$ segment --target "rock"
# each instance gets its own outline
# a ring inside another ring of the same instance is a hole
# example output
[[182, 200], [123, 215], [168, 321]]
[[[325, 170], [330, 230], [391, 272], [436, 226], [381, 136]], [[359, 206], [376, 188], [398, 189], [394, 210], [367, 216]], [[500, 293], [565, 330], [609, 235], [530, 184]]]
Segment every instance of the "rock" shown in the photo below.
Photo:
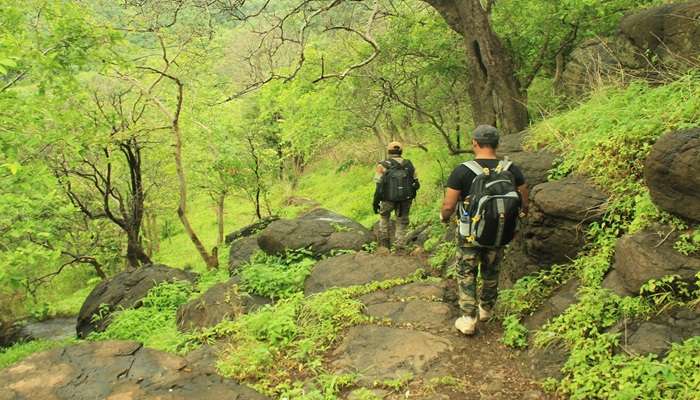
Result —
[[334, 369], [341, 372], [360, 372], [359, 384], [371, 384], [376, 381], [381, 381], [410, 375], [415, 378], [419, 378], [427, 373], [441, 354], [452, 350], [452, 346], [447, 339], [429, 333], [410, 330], [371, 325], [354, 327], [350, 329], [347, 335], [333, 353], [335, 360], [331, 363]]
[[533, 331], [540, 328], [551, 319], [561, 314], [570, 306], [577, 302], [576, 294], [580, 285], [578, 279], [572, 279], [558, 289], [531, 315], [524, 318], [523, 323], [529, 330]]
[[587, 92], [592, 88], [625, 79], [625, 72], [629, 72], [633, 76], [640, 76], [649, 64], [642, 56], [642, 51], [623, 37], [615, 36], [604, 38], [594, 38], [583, 42], [573, 51], [562, 75], [561, 84], [565, 92], [570, 95], [580, 95]]
[[[667, 238], [663, 232], [659, 233], [654, 230], [645, 230], [631, 235], [626, 235], [619, 239], [616, 244], [614, 269], [605, 279], [603, 286], [621, 295], [638, 295], [642, 285], [650, 279], [659, 279], [669, 275], [678, 275], [682, 279], [690, 281], [695, 279], [695, 275], [700, 269], [700, 256], [686, 256], [680, 253], [672, 247], [678, 235], [671, 234]], [[671, 227], [666, 227], [666, 232], [670, 231]]]
[[239, 287], [240, 280], [237, 276], [228, 281], [214, 285], [200, 297], [180, 306], [177, 312], [177, 325], [179, 330], [184, 332], [213, 326], [226, 319], [233, 319], [248, 312], [253, 311], [265, 304], [269, 304], [270, 300], [263, 297], [240, 292]]
[[76, 321], [75, 318], [54, 318], [43, 321], [28, 321], [27, 324], [22, 327], [22, 334], [31, 340], [62, 340], [76, 337], [75, 325]]
[[[125, 309], [139, 307], [141, 299], [143, 299], [151, 288], [162, 282], [170, 282], [178, 280], [191, 281], [195, 280], [194, 274], [162, 265], [151, 265], [134, 270], [124, 271], [102, 282], [96, 286], [84, 302], [78, 315], [76, 330], [79, 338], [84, 338], [92, 331], [104, 331], [111, 321], [109, 317], [112, 312], [121, 308]], [[93, 316], [101, 313], [102, 317], [97, 321], [93, 321]]]
[[379, 303], [367, 306], [365, 311], [367, 315], [375, 318], [391, 320], [394, 324], [415, 326], [432, 329], [439, 329], [452, 328], [454, 320], [458, 312], [456, 308], [445, 303], [422, 300], [411, 300], [406, 302], [399, 301], [395, 301]]
[[525, 177], [528, 187], [532, 188], [542, 183], [547, 182], [548, 176], [556, 158], [554, 154], [544, 150], [539, 150], [541, 151], [533, 152], [526, 151], [515, 153], [511, 153], [509, 157], [521, 170]]
[[370, 293], [359, 298], [366, 306], [365, 313], [372, 317], [380, 319], [389, 319], [395, 324], [439, 330], [450, 328], [458, 312], [455, 307], [442, 301], [445, 295], [446, 283], [443, 281], [438, 283], [426, 282], [417, 282], [388, 289]]
[[700, 127], [689, 130], [671, 132], [659, 138], [652, 148], [645, 162], [644, 174], [649, 191], [654, 202], [660, 207], [672, 213], [691, 220], [700, 221]]
[[506, 156], [510, 159], [520, 168], [524, 175], [527, 183], [530, 188], [540, 184], [546, 182], [550, 171], [556, 158], [554, 154], [545, 150], [531, 151], [524, 151], [522, 144], [525, 134], [516, 134], [504, 135], [499, 143], [498, 152], [505, 157]]
[[567, 93], [577, 95], [603, 84], [636, 78], [646, 78], [657, 79], [666, 68], [678, 73], [694, 67], [700, 52], [700, 25], [694, 22], [700, 18], [700, 2], [687, 2], [676, 4], [668, 4], [638, 11], [626, 16], [621, 20], [618, 33], [612, 37], [591, 39], [581, 44], [573, 51], [562, 75], [561, 84]]
[[403, 285], [397, 286], [387, 289], [373, 292], [360, 297], [359, 300], [366, 305], [376, 304], [391, 301], [400, 301], [410, 299], [418, 299], [434, 301], [442, 301], [446, 295], [447, 284], [444, 280], [436, 283], [431, 281], [421, 281]]
[[280, 218], [277, 216], [269, 216], [258, 221], [254, 223], [248, 225], [240, 229], [229, 234], [225, 238], [225, 244], [230, 244], [235, 241], [241, 238], [244, 238], [255, 235], [274, 221], [278, 220]]
[[365, 252], [349, 253], [325, 259], [317, 263], [305, 283], [305, 294], [311, 294], [323, 291], [333, 287], [345, 287], [407, 277], [423, 266], [420, 261], [412, 257], [392, 255], [369, 254]]
[[371, 232], [358, 223], [340, 215], [324, 209], [316, 209], [296, 219], [284, 219], [273, 222], [259, 234], [258, 241], [260, 248], [269, 254], [282, 254], [287, 250], [303, 249], [308, 248], [315, 254], [319, 256], [326, 255], [335, 250], [361, 250], [364, 245], [372, 241], [372, 236]]
[[604, 211], [604, 206], [608, 197], [581, 178], [575, 177], [568, 177], [558, 181], [548, 182], [534, 187], [531, 193], [531, 211], [529, 216], [528, 223], [523, 232], [527, 254], [535, 259], [538, 264], [550, 264], [567, 262], [574, 258], [585, 242], [585, 228], [587, 223], [599, 220]]
[[261, 250], [258, 244], [258, 240], [257, 236], [249, 236], [237, 240], [230, 245], [228, 266], [230, 274], [233, 275], [239, 267], [248, 262], [255, 253]]
[[691, 60], [700, 54], [700, 25], [696, 22], [700, 17], [700, 2], [695, 1], [677, 4], [667, 4], [633, 13], [624, 17], [620, 23], [620, 34], [630, 41], [636, 48], [649, 51], [658, 57], [663, 62], [675, 64], [682, 63], [683, 60]]
[[157, 399], [182, 400], [195, 398], [200, 399], [218, 399], [261, 400], [267, 398], [249, 388], [218, 376], [191, 369], [183, 358], [170, 354], [142, 347], [140, 343], [128, 341], [107, 341], [103, 342], [87, 342], [61, 349], [38, 353], [17, 364], [0, 371], [0, 399], [54, 399], [58, 400], [129, 399]]
[[664, 356], [670, 349], [672, 344], [681, 342], [696, 336], [700, 336], [700, 305], [692, 309], [682, 307], [671, 309], [653, 317], [649, 321], [633, 322], [625, 328], [617, 326], [617, 330], [622, 334], [621, 347], [627, 353], [639, 355], [653, 354]]
[[553, 344], [545, 348], [538, 348], [533, 346], [529, 346], [528, 350], [524, 352], [521, 357], [530, 373], [534, 377], [539, 380], [551, 377], [560, 380], [563, 376], [561, 369], [568, 359], [569, 353], [562, 344]]
[[530, 215], [521, 228], [521, 232], [506, 250], [502, 266], [502, 272], [499, 279], [503, 287], [508, 287], [522, 277], [557, 263], [566, 263], [575, 257], [585, 244], [585, 236], [587, 224], [601, 219], [608, 197], [582, 178], [573, 176], [556, 181], [548, 182], [535, 186], [531, 192]]
[[23, 330], [23, 326], [20, 322], [7, 321], [0, 319], [0, 349], [6, 347], [12, 346], [15, 343], [24, 341], [31, 340]]

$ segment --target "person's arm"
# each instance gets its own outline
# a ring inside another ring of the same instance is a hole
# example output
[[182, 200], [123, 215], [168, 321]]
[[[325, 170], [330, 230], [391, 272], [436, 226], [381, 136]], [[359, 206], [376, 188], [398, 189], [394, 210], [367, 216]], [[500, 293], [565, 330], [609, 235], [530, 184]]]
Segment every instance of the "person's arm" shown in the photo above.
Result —
[[522, 204], [521, 208], [522, 212], [525, 216], [527, 216], [529, 211], [529, 190], [528, 186], [525, 182], [524, 184], [520, 185], [517, 189], [521, 196], [521, 200]]
[[455, 211], [458, 201], [459, 201], [460, 191], [452, 188], [447, 188], [444, 196], [443, 203], [440, 213], [440, 220], [444, 223], [448, 223], [450, 218]]

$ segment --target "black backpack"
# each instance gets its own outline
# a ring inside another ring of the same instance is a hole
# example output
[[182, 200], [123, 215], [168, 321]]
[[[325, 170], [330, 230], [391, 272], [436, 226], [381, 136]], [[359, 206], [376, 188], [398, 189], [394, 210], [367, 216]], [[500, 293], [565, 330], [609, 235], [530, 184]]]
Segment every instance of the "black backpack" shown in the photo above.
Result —
[[381, 161], [381, 165], [386, 169], [382, 177], [382, 201], [399, 202], [415, 198], [416, 192], [414, 186], [414, 168], [412, 164], [409, 160], [405, 160], [401, 163], [393, 159]]
[[514, 175], [508, 170], [512, 164], [508, 159], [499, 162], [496, 168], [491, 169], [483, 167], [475, 161], [469, 161], [462, 164], [474, 172], [476, 176], [472, 182], [469, 195], [460, 206], [460, 233], [468, 243], [481, 247], [499, 247], [504, 246], [512, 240], [517, 229], [521, 205], [521, 199], [516, 187]]

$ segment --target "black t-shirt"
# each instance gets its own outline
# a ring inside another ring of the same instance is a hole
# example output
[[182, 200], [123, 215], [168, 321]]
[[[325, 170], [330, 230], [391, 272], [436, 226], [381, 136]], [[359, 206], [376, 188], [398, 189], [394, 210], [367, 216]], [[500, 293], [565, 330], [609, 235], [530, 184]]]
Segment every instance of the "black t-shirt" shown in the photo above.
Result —
[[[472, 182], [476, 176], [472, 170], [460, 163], [452, 172], [447, 181], [447, 187], [460, 191], [460, 199], [464, 199], [469, 193]], [[514, 175], [516, 187], [522, 186], [525, 182], [525, 178], [521, 170], [516, 165], [512, 164], [508, 170]], [[492, 169], [497, 167], [500, 160], [494, 159], [475, 159], [476, 162], [483, 167]]]

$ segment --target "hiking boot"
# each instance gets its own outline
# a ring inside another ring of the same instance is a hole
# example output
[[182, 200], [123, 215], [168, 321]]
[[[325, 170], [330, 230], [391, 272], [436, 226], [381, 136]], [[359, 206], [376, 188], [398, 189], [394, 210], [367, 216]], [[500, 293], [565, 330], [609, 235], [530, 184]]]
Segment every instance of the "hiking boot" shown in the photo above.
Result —
[[466, 335], [473, 335], [475, 331], [477, 320], [475, 317], [467, 316], [462, 316], [455, 321], [455, 328], [463, 334]]
[[486, 309], [479, 305], [479, 321], [483, 322], [487, 321], [491, 318], [492, 314], [491, 310]]

